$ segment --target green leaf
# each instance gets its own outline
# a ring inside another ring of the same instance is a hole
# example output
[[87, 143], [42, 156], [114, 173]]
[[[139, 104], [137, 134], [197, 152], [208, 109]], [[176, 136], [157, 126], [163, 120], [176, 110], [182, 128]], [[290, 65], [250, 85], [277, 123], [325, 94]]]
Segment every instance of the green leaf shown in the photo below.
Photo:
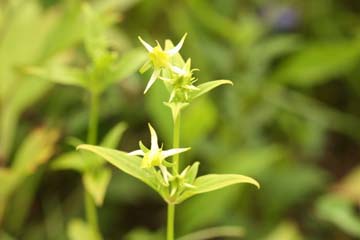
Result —
[[83, 144], [78, 146], [77, 149], [86, 151], [94, 154], [103, 158], [108, 162], [124, 172], [140, 180], [158, 192], [159, 190], [159, 185], [151, 169], [144, 168], [140, 168], [142, 159], [136, 156], [132, 156], [128, 155], [128, 153], [107, 148], [90, 145]]
[[122, 80], [126, 78], [137, 71], [146, 60], [147, 58], [147, 53], [141, 48], [135, 48], [137, 49], [130, 50], [123, 55], [117, 62], [115, 62], [113, 68], [112, 66], [111, 76], [109, 80], [109, 84], [113, 83], [113, 82]]
[[105, 52], [108, 44], [105, 33], [107, 27], [103, 19], [100, 14], [95, 11], [89, 4], [83, 4], [83, 10], [85, 22], [84, 27], [84, 38], [85, 48], [87, 53], [95, 63], [98, 59]]
[[73, 152], [65, 153], [54, 159], [51, 165], [51, 167], [55, 170], [70, 170], [68, 169], [74, 170], [80, 172], [84, 172], [89, 166], [88, 162], [83, 160], [78, 152], [72, 151]]
[[177, 204], [195, 195], [208, 192], [217, 190], [234, 184], [243, 183], [249, 183], [254, 185], [259, 188], [260, 188], [260, 186], [258, 182], [252, 178], [243, 175], [233, 174], [211, 174], [203, 176], [202, 176], [196, 179], [193, 185], [197, 188], [193, 189], [184, 192], [177, 200]]
[[199, 162], [195, 162], [190, 168], [186, 175], [186, 182], [191, 183], [189, 184], [193, 184], [196, 178], [198, 171], [199, 166], [200, 164]]
[[74, 219], [72, 220], [71, 220], [68, 226], [67, 233], [68, 231], [68, 236], [70, 240], [85, 240], [83, 239], [90, 240], [100, 240], [101, 238], [101, 236], [100, 236], [94, 231], [92, 229], [88, 224], [83, 221], [79, 219]]
[[51, 156], [55, 150], [55, 143], [59, 137], [59, 133], [55, 130], [37, 129], [30, 134], [21, 145], [16, 154], [11, 169], [17, 174], [26, 176], [34, 172], [38, 166], [42, 164], [48, 160]]
[[347, 233], [355, 237], [360, 237], [360, 219], [358, 215], [353, 207], [354, 203], [347, 199], [343, 197], [334, 194], [330, 194], [322, 197], [317, 201], [316, 207], [317, 213], [319, 217], [332, 223]]
[[100, 145], [103, 147], [112, 148], [116, 148], [123, 134], [127, 127], [127, 124], [123, 122], [121, 122], [119, 123], [109, 131], [102, 141]]
[[96, 204], [96, 205], [100, 206], [104, 203], [103, 202], [107, 188], [111, 178], [111, 170], [110, 170], [103, 167], [102, 168], [96, 169], [92, 171], [88, 171], [84, 173], [83, 177], [83, 181], [86, 191], [91, 194]]
[[228, 80], [213, 80], [215, 81], [210, 81], [199, 85], [195, 87], [199, 88], [199, 90], [198, 91], [194, 91], [190, 94], [189, 98], [193, 100], [194, 99], [204, 94], [221, 85], [225, 84], [229, 84], [233, 85], [232, 81]]
[[307, 47], [279, 66], [279, 70], [275, 72], [274, 78], [278, 81], [285, 82], [295, 86], [306, 87], [316, 86], [348, 72], [356, 66], [356, 62], [360, 57], [360, 49], [358, 41], [346, 41], [314, 44]]
[[29, 66], [31, 67], [25, 67], [24, 72], [27, 74], [57, 83], [67, 85], [71, 85], [75, 86], [86, 87], [86, 85], [85, 76], [83, 71], [79, 69], [67, 66], [58, 63], [54, 63], [44, 67]]

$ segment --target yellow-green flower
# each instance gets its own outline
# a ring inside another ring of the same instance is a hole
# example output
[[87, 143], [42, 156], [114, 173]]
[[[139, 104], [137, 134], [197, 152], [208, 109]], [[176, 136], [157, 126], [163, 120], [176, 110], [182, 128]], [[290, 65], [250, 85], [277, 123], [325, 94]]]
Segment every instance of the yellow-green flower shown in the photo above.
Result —
[[138, 37], [141, 43], [142, 43], [149, 53], [149, 60], [140, 68], [140, 72], [142, 73], [153, 67], [154, 70], [146, 87], [144, 93], [146, 93], [149, 89], [159, 77], [162, 69], [169, 69], [176, 73], [182, 73], [181, 69], [177, 67], [172, 65], [171, 61], [171, 57], [179, 52], [183, 44], [187, 34], [184, 35], [178, 44], [174, 47], [168, 50], [164, 50], [156, 40], [157, 46], [153, 47], [142, 39], [140, 36]]
[[140, 149], [138, 150], [133, 151], [128, 154], [132, 155], [136, 155], [143, 156], [143, 159], [141, 165], [142, 168], [149, 168], [157, 166], [160, 167], [164, 166], [164, 162], [165, 158], [184, 152], [189, 150], [191, 148], [178, 148], [166, 150], [162, 150], [162, 149], [163, 148], [158, 146], [158, 139], [157, 135], [155, 131], [149, 123], [148, 127], [149, 126], [151, 137], [151, 145], [150, 149], [149, 149], [143, 145], [141, 141], [139, 143]]
[[167, 82], [171, 87], [171, 92], [169, 102], [173, 102], [176, 99], [181, 102], [188, 101], [188, 96], [189, 92], [198, 90], [200, 89], [193, 85], [194, 81], [195, 83], [197, 78], [193, 77], [193, 72], [199, 69], [191, 69], [191, 59], [189, 58], [186, 62], [182, 68], [181, 68], [174, 66], [177, 70], [174, 74], [172, 74], [171, 78], [160, 77], [163, 81]]

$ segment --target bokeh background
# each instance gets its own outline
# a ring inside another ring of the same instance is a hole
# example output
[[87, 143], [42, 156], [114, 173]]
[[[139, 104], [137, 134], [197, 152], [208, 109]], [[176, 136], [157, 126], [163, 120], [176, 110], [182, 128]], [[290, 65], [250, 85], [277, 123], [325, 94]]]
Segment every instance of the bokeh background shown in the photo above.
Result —
[[[287, 240], [315, 239], [346, 240], [360, 238], [360, 32], [360, 2], [356, 0], [282, 0], [150, 0], [100, 0], [91, 2], [95, 9], [117, 15], [117, 21], [108, 28], [111, 49], [121, 54], [131, 49], [142, 47], [137, 38], [138, 34], [151, 44], [168, 38], [177, 42], [185, 32], [189, 34], [181, 51], [183, 57], [191, 57], [193, 66], [200, 69], [196, 74], [199, 83], [217, 79], [232, 79], [234, 87], [225, 86], [198, 100], [184, 113], [182, 128], [182, 145], [193, 149], [182, 158], [186, 162], [200, 161], [201, 174], [210, 172], [247, 174], [255, 178], [262, 184], [260, 191], [248, 185], [231, 187], [190, 199], [177, 208], [176, 227], [177, 236], [213, 226], [237, 226], [245, 231], [242, 239]], [[55, 240], [67, 239], [66, 228], [70, 219], [83, 216], [83, 189], [80, 175], [73, 171], [59, 171], [51, 168], [51, 163], [62, 154], [74, 150], [68, 143], [68, 137], [86, 138], [88, 115], [88, 96], [81, 88], [59, 84], [24, 74], [24, 66], [45, 64], [51, 61], [67, 62], [69, 58], [76, 59], [74, 65], [85, 66], [83, 41], [82, 0], [1, 0], [0, 5], [0, 210], [0, 240], [38, 240], [42, 239]], [[149, 76], [135, 73], [106, 90], [101, 99], [100, 138], [119, 121], [127, 122], [127, 129], [117, 149], [128, 151], [137, 149], [137, 140], [148, 139], [147, 122], [154, 125], [166, 147], [170, 147], [172, 126], [170, 112], [162, 103], [168, 97], [159, 81], [146, 96], [142, 93]], [[99, 209], [100, 225], [105, 239], [143, 240], [162, 239], [165, 224], [166, 208], [159, 196], [138, 181], [114, 169], [103, 207]], [[16, 181], [12, 181], [13, 172], [17, 172]]]

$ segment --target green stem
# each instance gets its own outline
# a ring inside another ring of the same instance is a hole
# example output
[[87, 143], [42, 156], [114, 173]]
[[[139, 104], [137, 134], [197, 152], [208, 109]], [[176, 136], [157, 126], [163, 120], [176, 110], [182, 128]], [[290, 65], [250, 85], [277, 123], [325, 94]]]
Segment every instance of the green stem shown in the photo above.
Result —
[[[167, 240], [174, 240], [174, 232], [175, 212], [175, 205], [170, 203], [168, 203], [167, 224]], [[173, 139], [173, 148], [179, 148], [180, 144], [180, 112], [174, 120]], [[173, 173], [174, 175], [178, 175], [179, 171], [179, 155], [177, 154], [173, 156]]]
[[[91, 96], [90, 107], [90, 114], [89, 119], [88, 130], [87, 143], [90, 144], [96, 144], [97, 140], [98, 129], [99, 115], [99, 97], [98, 93], [90, 92]], [[98, 222], [97, 209], [94, 200], [90, 194], [85, 190], [84, 194], [85, 208], [87, 220], [93, 231], [100, 234]]]
[[99, 113], [99, 98], [98, 94], [94, 93], [91, 93], [90, 112], [88, 130], [87, 143], [90, 144], [96, 144], [97, 140], [98, 125]]
[[[173, 148], [179, 148], [180, 144], [180, 111], [176, 119], [174, 119], [173, 139]], [[179, 170], [179, 154], [177, 154], [173, 156], [173, 174], [176, 175], [178, 174]]]
[[92, 197], [85, 189], [85, 207], [87, 220], [92, 229], [95, 233], [100, 233], [98, 224], [97, 211], [96, 206]]
[[175, 211], [175, 205], [169, 203], [168, 205], [167, 222], [167, 240], [174, 240], [174, 229]]

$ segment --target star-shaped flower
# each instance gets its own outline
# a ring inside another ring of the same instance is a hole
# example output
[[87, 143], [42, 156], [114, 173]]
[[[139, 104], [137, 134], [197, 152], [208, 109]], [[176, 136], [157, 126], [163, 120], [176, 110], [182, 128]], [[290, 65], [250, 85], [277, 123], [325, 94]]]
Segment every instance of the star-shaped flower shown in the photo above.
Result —
[[194, 71], [198, 71], [198, 69], [191, 69], [191, 59], [189, 58], [183, 66], [184, 67], [180, 68], [176, 66], [173, 67], [177, 69], [177, 72], [173, 74], [174, 75], [170, 78], [162, 77], [159, 78], [166, 82], [170, 85], [172, 89], [170, 97], [169, 102], [173, 102], [173, 101], [177, 95], [181, 101], [188, 101], [188, 96], [189, 92], [198, 90], [200, 89], [193, 85], [194, 82], [196, 82], [196, 78], [192, 76]]
[[164, 50], [161, 46], [158, 41], [156, 41], [157, 45], [153, 47], [142, 39], [140, 36], [138, 37], [141, 43], [142, 43], [149, 53], [149, 59], [140, 69], [141, 73], [145, 72], [152, 67], [154, 70], [146, 87], [144, 93], [144, 95], [159, 77], [162, 69], [166, 68], [176, 73], [181, 73], [181, 69], [178, 68], [172, 65], [171, 61], [171, 57], [179, 52], [185, 40], [187, 34], [184, 35], [178, 44], [174, 47], [168, 50]]
[[149, 126], [151, 137], [151, 145], [150, 149], [149, 149], [143, 145], [141, 141], [139, 143], [140, 149], [138, 150], [133, 151], [128, 154], [132, 155], [136, 155], [143, 156], [143, 159], [141, 165], [142, 168], [149, 168], [157, 166], [161, 168], [162, 167], [164, 167], [165, 162], [164, 160], [168, 157], [184, 152], [189, 150], [191, 148], [178, 148], [166, 150], [162, 150], [162, 149], [163, 148], [158, 146], [158, 139], [157, 135], [155, 131], [149, 123], [148, 127]]

